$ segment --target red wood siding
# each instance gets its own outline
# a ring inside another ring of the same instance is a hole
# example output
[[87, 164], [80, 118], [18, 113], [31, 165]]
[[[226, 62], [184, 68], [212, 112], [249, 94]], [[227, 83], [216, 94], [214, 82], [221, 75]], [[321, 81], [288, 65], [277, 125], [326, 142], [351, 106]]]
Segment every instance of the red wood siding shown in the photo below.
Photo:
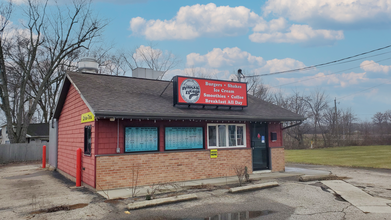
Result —
[[[282, 129], [282, 125], [278, 122], [277, 121], [275, 125], [272, 121], [272, 123], [268, 125], [268, 132], [269, 132], [268, 136], [269, 146], [270, 148], [277, 147], [281, 147], [283, 146]], [[271, 140], [271, 132], [273, 132], [277, 133], [277, 140], [273, 142]]]
[[[207, 140], [207, 126], [208, 122], [203, 121], [201, 122], [185, 120], [171, 121], [163, 120], [152, 120], [146, 121], [144, 120], [140, 121], [136, 119], [131, 120], [127, 119], [121, 120], [120, 118], [119, 125], [119, 145], [121, 153], [124, 153], [124, 131], [125, 127], [158, 127], [159, 135], [159, 151], [163, 152], [165, 144], [165, 127], [181, 127], [185, 126], [192, 127], [203, 127], [204, 131], [204, 147], [206, 150]], [[98, 132], [97, 155], [110, 154], [116, 154], [117, 142], [117, 126], [118, 121], [111, 121], [108, 119], [99, 119], [97, 124], [98, 128]], [[249, 124], [247, 123], [246, 129], [247, 143], [247, 148], [251, 148], [250, 132]]]
[[58, 169], [63, 171], [74, 177], [76, 176], [76, 152], [77, 148], [81, 148], [84, 153], [84, 127], [88, 125], [92, 125], [91, 134], [92, 132], [91, 156], [85, 156], [83, 153], [82, 160], [82, 166], [85, 170], [82, 170], [82, 182], [91, 186], [95, 187], [95, 136], [95, 122], [81, 123], [81, 115], [90, 111], [73, 85], [71, 85], [68, 92], [60, 117], [58, 123]]

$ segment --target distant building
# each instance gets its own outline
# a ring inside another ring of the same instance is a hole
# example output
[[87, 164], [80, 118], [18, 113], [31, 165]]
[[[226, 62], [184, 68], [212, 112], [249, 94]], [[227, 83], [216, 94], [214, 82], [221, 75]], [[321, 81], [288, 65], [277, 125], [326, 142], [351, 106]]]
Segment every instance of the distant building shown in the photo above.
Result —
[[[49, 142], [49, 124], [47, 123], [40, 123], [36, 124], [30, 124], [27, 131], [26, 138], [26, 142], [29, 143], [45, 143]], [[9, 144], [10, 142], [8, 135], [8, 131], [7, 126], [5, 123], [1, 128], [1, 133], [0, 131], [1, 137], [1, 144]]]
[[49, 142], [49, 123], [41, 123], [37, 124], [30, 124], [28, 128], [26, 138], [28, 143], [45, 143]]

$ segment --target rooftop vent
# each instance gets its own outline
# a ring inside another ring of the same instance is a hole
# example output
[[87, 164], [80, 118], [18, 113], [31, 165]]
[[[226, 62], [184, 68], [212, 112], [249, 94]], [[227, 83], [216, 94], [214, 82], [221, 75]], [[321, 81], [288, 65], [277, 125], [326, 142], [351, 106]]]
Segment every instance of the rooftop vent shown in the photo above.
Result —
[[139, 68], [139, 67], [133, 70], [132, 71], [132, 76], [135, 77], [139, 78], [154, 79], [158, 79], [165, 73], [162, 71], [156, 71], [152, 69], [146, 68]]
[[79, 72], [88, 73], [98, 73], [98, 69], [99, 65], [96, 59], [95, 58], [91, 58], [85, 57], [87, 58], [81, 58], [78, 63], [78, 70]]

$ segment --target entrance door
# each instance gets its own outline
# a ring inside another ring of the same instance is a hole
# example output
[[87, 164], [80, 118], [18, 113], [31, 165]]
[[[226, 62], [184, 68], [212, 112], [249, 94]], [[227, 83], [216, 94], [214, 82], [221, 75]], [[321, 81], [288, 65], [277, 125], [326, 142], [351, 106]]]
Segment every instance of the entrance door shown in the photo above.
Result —
[[254, 123], [256, 124], [251, 124], [251, 142], [253, 161], [253, 169], [254, 171], [268, 169], [269, 167], [269, 155], [267, 143], [268, 138], [267, 135], [267, 124], [260, 124]]

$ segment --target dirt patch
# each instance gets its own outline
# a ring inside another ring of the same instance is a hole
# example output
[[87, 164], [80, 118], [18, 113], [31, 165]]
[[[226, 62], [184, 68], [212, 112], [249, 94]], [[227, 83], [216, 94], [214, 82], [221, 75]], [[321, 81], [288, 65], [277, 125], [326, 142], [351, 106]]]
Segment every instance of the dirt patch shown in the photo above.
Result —
[[23, 179], [35, 177], [46, 175], [49, 175], [49, 171], [40, 171], [38, 172], [32, 173], [28, 173], [21, 175], [12, 176], [8, 177], [4, 177], [4, 179], [13, 180], [19, 179]]
[[330, 180], [343, 180], [350, 179], [352, 178], [342, 176], [330, 175], [326, 176], [301, 176], [299, 179], [300, 182], [308, 182], [313, 181]]
[[0, 163], [0, 168], [11, 167], [19, 166], [28, 165], [33, 165], [37, 164], [35, 165], [41, 164], [41, 160], [37, 161], [33, 161], [23, 162], [12, 162], [4, 163]]
[[342, 197], [340, 197], [342, 196], [336, 193], [334, 193], [335, 198], [337, 201], [348, 202]]
[[26, 188], [30, 188], [35, 186], [44, 185], [45, 183], [44, 181], [40, 180], [20, 180], [20, 181], [9, 183], [7, 183], [7, 185], [11, 185], [15, 188], [21, 189]]
[[350, 177], [342, 176], [329, 176], [331, 177], [324, 179], [327, 180], [341, 180], [352, 179]]
[[190, 186], [189, 189], [202, 189], [211, 190], [216, 189], [216, 186], [215, 186], [211, 184], [202, 184], [200, 185]]
[[124, 198], [117, 198], [115, 199], [110, 199], [103, 201], [106, 203], [113, 204], [117, 204], [122, 200], [124, 200]]
[[67, 211], [76, 209], [83, 208], [89, 205], [86, 203], [79, 203], [81, 204], [67, 205], [63, 205], [50, 208], [46, 209], [42, 209], [37, 211], [32, 212], [29, 214], [35, 214], [50, 213], [60, 211]]

